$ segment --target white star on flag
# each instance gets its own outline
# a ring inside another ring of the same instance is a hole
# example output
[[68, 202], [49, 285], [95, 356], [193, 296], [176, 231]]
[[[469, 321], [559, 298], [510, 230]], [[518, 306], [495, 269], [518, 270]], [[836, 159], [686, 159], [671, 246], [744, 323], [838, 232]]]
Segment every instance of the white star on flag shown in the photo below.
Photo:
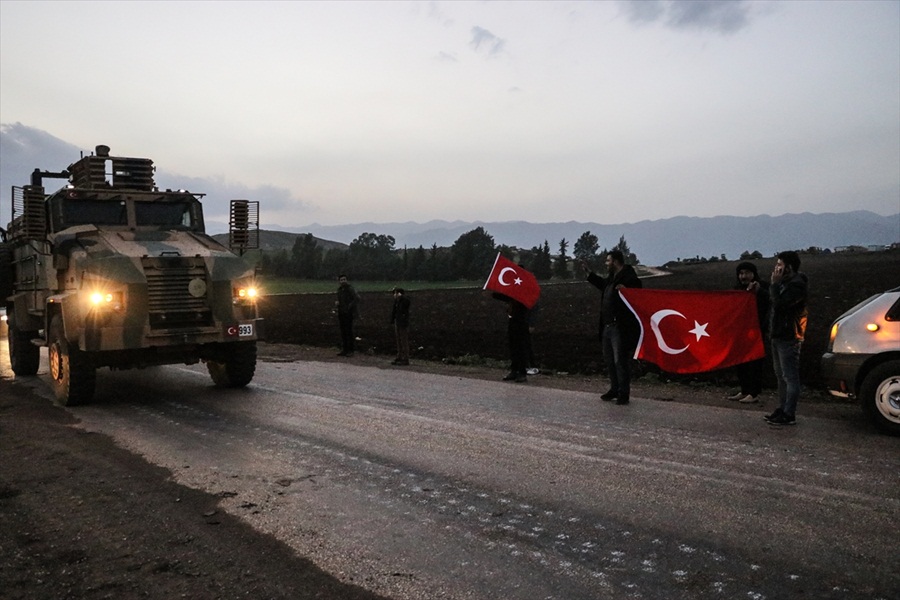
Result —
[[695, 320], [695, 324], [694, 329], [688, 331], [696, 335], [696, 341], [699, 341], [703, 337], [711, 337], [706, 331], [706, 327], [708, 326], [708, 322], [702, 325]]
[[518, 277], [517, 276], [514, 280], [514, 284], [517, 285], [521, 285], [522, 283], [522, 279]]

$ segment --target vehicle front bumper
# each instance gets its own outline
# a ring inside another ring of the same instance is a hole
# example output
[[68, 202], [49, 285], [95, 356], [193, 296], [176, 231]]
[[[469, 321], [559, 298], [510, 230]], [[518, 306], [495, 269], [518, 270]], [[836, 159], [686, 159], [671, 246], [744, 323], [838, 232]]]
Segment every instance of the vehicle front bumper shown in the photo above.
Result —
[[857, 391], [857, 384], [858, 374], [863, 365], [873, 355], [867, 354], [833, 353], [824, 353], [821, 359], [821, 373], [827, 390], [833, 396], [855, 398]]

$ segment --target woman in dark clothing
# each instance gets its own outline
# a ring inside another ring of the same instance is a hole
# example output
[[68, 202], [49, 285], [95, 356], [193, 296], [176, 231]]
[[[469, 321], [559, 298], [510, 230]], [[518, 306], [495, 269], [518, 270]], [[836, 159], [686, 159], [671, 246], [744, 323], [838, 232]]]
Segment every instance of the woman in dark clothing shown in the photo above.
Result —
[[[754, 294], [756, 298], [758, 324], [764, 340], [768, 332], [768, 316], [770, 303], [768, 283], [759, 279], [757, 267], [752, 262], [740, 262], [736, 268], [737, 281], [734, 289], [747, 291]], [[740, 391], [728, 397], [729, 400], [745, 403], [753, 403], [758, 402], [758, 397], [762, 389], [762, 382], [765, 358], [760, 359], [736, 365], [736, 371], [740, 385]]]

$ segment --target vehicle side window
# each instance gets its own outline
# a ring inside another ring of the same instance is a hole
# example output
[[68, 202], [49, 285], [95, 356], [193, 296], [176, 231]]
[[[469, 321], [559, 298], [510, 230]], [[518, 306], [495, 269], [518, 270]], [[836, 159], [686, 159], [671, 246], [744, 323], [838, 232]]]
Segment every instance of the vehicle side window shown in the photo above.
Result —
[[900, 321], [900, 298], [897, 299], [887, 312], [885, 316], [885, 320], [890, 321]]

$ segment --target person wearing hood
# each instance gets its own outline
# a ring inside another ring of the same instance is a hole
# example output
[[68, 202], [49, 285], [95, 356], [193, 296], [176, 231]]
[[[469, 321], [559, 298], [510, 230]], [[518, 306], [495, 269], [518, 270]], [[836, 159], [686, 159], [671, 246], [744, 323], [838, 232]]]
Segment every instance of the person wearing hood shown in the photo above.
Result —
[[353, 356], [355, 343], [354, 321], [359, 315], [359, 303], [360, 297], [345, 275], [341, 274], [338, 279], [339, 283], [335, 304], [341, 336], [341, 351], [338, 356], [348, 357]]
[[[751, 262], [740, 262], [736, 268], [737, 280], [734, 289], [741, 290], [754, 294], [756, 300], [758, 325], [765, 341], [768, 330], [769, 310], [770, 305], [769, 296], [769, 284], [759, 279], [758, 271], [756, 265]], [[756, 403], [762, 388], [763, 373], [765, 357], [759, 359], [736, 365], [736, 372], [740, 386], [740, 390], [727, 398], [730, 400], [745, 403]]]
[[796, 251], [785, 251], [776, 255], [777, 260], [770, 281], [770, 331], [772, 355], [778, 390], [779, 406], [773, 413], [764, 418], [769, 424], [779, 426], [795, 424], [795, 413], [801, 390], [800, 379], [800, 352], [807, 325], [808, 311], [808, 277], [800, 271], [800, 259]]

